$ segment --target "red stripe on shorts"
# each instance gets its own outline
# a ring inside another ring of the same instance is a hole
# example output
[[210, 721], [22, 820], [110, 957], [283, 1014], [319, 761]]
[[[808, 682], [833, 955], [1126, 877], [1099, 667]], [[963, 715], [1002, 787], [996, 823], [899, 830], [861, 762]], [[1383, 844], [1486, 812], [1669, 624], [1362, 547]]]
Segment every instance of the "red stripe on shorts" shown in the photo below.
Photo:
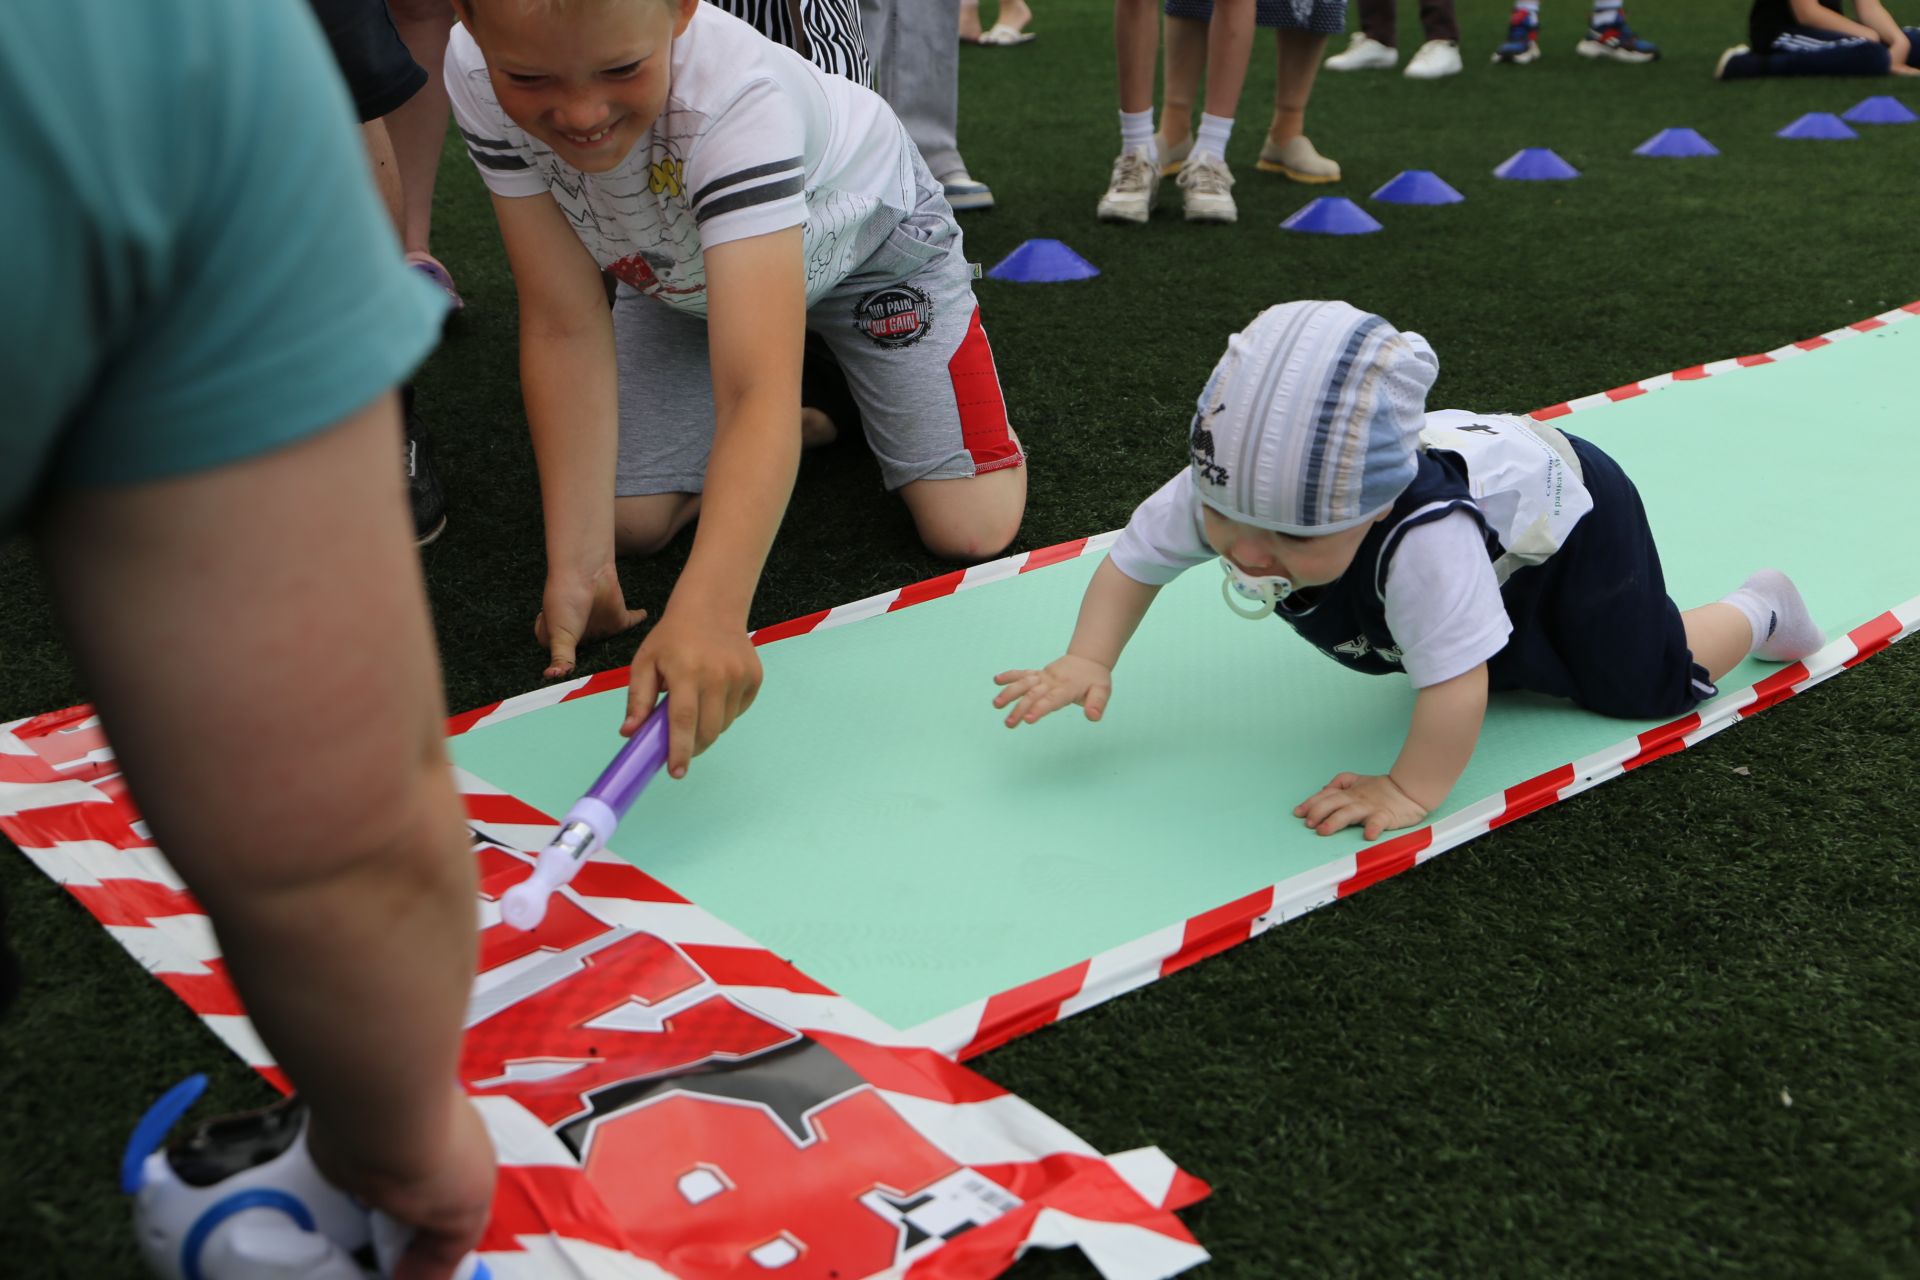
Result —
[[1011, 433], [1005, 404], [992, 352], [976, 306], [971, 315], [967, 333], [948, 363], [965, 446], [974, 463], [977, 474], [1019, 464], [1023, 457]]

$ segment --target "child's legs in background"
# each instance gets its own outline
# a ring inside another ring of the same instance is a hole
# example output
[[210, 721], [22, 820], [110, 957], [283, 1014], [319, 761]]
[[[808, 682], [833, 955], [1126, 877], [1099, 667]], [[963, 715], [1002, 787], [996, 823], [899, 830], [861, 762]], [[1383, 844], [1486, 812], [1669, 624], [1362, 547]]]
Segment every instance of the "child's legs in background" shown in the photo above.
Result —
[[1278, 61], [1274, 111], [1269, 130], [1269, 142], [1281, 146], [1304, 132], [1304, 115], [1328, 37], [1323, 34], [1294, 29], [1282, 29], [1276, 32], [1277, 56]]
[[1873, 76], [1889, 74], [1890, 61], [1888, 48], [1875, 40], [1834, 35], [1814, 28], [1801, 27], [1778, 38], [1771, 50], [1756, 50], [1727, 59], [1720, 78], [1730, 80], [1768, 76]]
[[[1370, 39], [1389, 47], [1396, 47], [1397, 24], [1396, 17], [1397, 0], [1357, 0], [1358, 17], [1362, 32]], [[1423, 3], [1422, 14], [1424, 19], [1427, 3]]]
[[[1208, 32], [1206, 20], [1175, 13], [1167, 14], [1164, 31], [1165, 67], [1159, 133], [1164, 144], [1173, 144], [1190, 137], [1194, 127], [1194, 107], [1207, 62]], [[1194, 6], [1176, 4], [1170, 7], [1182, 11]]]
[[[1419, 10], [1424, 37], [1427, 41], [1440, 40], [1459, 42], [1459, 31], [1454, 6], [1454, 0], [1421, 0]], [[1362, 3], [1363, 14], [1366, 6]]]
[[1131, 114], [1152, 109], [1155, 65], [1159, 33], [1159, 10], [1157, 0], [1115, 0], [1115, 40], [1118, 80], [1119, 110]]
[[656, 553], [697, 515], [713, 435], [714, 409], [705, 319], [684, 314], [623, 284], [616, 291], [613, 314], [619, 414], [619, 448], [614, 484], [616, 548], [620, 554], [645, 556]]

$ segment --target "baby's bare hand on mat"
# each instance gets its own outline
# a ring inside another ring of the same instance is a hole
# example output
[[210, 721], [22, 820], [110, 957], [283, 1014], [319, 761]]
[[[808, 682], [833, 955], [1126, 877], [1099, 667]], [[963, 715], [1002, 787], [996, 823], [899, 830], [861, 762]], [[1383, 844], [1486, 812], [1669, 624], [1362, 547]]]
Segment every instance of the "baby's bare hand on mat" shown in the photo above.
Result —
[[1083, 704], [1087, 720], [1099, 721], [1111, 694], [1111, 669], [1089, 659], [1066, 655], [1041, 670], [1023, 669], [1004, 671], [993, 678], [1002, 687], [993, 704], [998, 709], [1014, 704], [1005, 721], [1006, 727], [1013, 728], [1023, 721], [1030, 724], [1058, 709], [1071, 704]]
[[1408, 795], [1387, 775], [1363, 775], [1344, 771], [1295, 808], [1293, 813], [1319, 834], [1325, 837], [1352, 825], [1362, 825], [1364, 839], [1373, 840], [1386, 831], [1413, 826], [1425, 818], [1429, 811]]

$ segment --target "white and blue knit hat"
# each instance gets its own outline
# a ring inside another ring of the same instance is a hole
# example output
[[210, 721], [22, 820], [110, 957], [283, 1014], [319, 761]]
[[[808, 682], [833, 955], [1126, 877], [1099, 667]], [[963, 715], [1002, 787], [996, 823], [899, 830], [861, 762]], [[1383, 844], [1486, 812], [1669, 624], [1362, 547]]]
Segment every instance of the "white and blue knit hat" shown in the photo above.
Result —
[[1298, 301], [1271, 307], [1233, 337], [1200, 396], [1190, 435], [1191, 471], [1201, 499], [1222, 514], [1246, 524], [1300, 536], [1328, 535], [1363, 524], [1388, 509], [1413, 478], [1426, 394], [1438, 374], [1438, 358], [1420, 334], [1400, 332], [1382, 318], [1339, 301]]

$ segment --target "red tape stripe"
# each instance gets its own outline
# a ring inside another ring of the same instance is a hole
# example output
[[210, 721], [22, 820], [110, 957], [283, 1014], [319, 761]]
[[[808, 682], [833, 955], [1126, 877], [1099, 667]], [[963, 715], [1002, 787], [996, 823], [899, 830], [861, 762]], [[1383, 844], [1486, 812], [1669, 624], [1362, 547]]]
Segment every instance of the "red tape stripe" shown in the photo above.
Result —
[[1164, 978], [1210, 956], [1217, 954], [1249, 939], [1254, 921], [1272, 909], [1274, 889], [1269, 887], [1193, 917], [1186, 922], [1181, 949], [1161, 962], [1160, 976]]
[[1641, 750], [1622, 764], [1623, 771], [1631, 771], [1655, 760], [1683, 749], [1686, 745], [1684, 737], [1701, 727], [1701, 717], [1695, 712], [1687, 716], [1637, 735]]
[[892, 612], [934, 599], [950, 595], [957, 591], [965, 575], [965, 570], [958, 570], [913, 584], [901, 589], [894, 600], [888, 606], [887, 612]]
[[1418, 854], [1430, 846], [1433, 839], [1433, 829], [1429, 826], [1362, 849], [1357, 856], [1355, 874], [1340, 883], [1336, 888], [1337, 897], [1345, 898], [1383, 880], [1410, 869], [1416, 865]]
[[147, 926], [153, 919], [183, 915], [205, 915], [203, 908], [187, 892], [146, 880], [124, 879], [107, 879], [96, 885], [71, 884], [64, 886], [103, 926]]
[[1061, 1003], [1082, 991], [1091, 964], [1090, 959], [988, 998], [976, 1036], [956, 1055], [962, 1060], [980, 1054], [1057, 1020]]
[[1505, 790], [1506, 809], [1489, 823], [1489, 829], [1495, 829], [1557, 801], [1561, 790], [1575, 780], [1572, 764], [1567, 764]]
[[1850, 668], [1888, 646], [1901, 630], [1901, 621], [1891, 612], [1887, 612], [1850, 631], [1847, 637], [1854, 643], [1857, 653], [1844, 661], [1843, 666]]
[[1019, 571], [1023, 573], [1079, 557], [1085, 552], [1089, 539], [1082, 538], [1035, 550], [1029, 553]]
[[753, 632], [750, 638], [755, 645], [761, 645], [810, 632], [827, 619], [831, 610], [821, 610], [801, 617], [770, 625]]
[[508, 825], [554, 825], [556, 819], [511, 795], [497, 794], [468, 793], [461, 796], [468, 817], [475, 822]]
[[1751, 703], [1740, 709], [1739, 715], [1744, 718], [1754, 715], [1791, 697], [1796, 691], [1794, 686], [1808, 678], [1809, 672], [1803, 662], [1794, 662], [1753, 685], [1755, 697]]

